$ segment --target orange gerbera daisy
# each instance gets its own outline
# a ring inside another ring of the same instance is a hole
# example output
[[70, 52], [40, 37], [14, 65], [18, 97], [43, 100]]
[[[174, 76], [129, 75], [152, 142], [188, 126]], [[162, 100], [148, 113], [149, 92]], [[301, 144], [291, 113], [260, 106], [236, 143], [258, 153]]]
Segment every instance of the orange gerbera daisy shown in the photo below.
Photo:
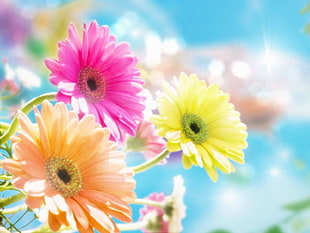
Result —
[[13, 184], [17, 187], [25, 190], [28, 194], [26, 202], [31, 209], [39, 208], [45, 205], [48, 210], [48, 224], [53, 231], [59, 230], [62, 225], [69, 226], [76, 228], [81, 232], [93, 232], [94, 228], [101, 232], [120, 232], [111, 217], [115, 217], [126, 222], [131, 222], [131, 210], [127, 203], [135, 200], [133, 171], [126, 167], [124, 154], [117, 150], [116, 144], [109, 140], [109, 131], [95, 122], [94, 116], [88, 114], [80, 120], [76, 113], [67, 110], [65, 104], [59, 103], [54, 106], [46, 100], [42, 106], [41, 114], [35, 107], [37, 126], [33, 125], [26, 115], [20, 112], [18, 117], [21, 129], [17, 135], [12, 137], [13, 147], [15, 155], [14, 159], [7, 159], [2, 162], [4, 169], [13, 174]]

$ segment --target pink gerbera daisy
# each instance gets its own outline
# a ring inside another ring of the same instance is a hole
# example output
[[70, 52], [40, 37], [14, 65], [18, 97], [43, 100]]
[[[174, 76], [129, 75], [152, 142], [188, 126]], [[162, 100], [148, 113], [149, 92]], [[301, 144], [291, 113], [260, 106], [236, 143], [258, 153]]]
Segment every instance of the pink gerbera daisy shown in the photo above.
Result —
[[82, 116], [89, 113], [94, 115], [98, 123], [105, 127], [109, 128], [111, 132], [111, 139], [118, 141], [123, 141], [125, 133], [134, 136], [137, 126], [137, 121], [142, 120], [145, 106], [143, 102], [144, 98], [141, 96], [142, 86], [144, 82], [140, 77], [140, 71], [135, 67], [138, 61], [137, 57], [133, 55], [129, 49], [129, 43], [116, 43], [116, 36], [110, 35], [108, 26], [99, 26], [96, 21], [92, 21], [88, 28], [84, 23], [83, 28], [82, 42], [80, 39], [77, 31], [73, 23], [69, 27], [69, 36], [66, 40], [59, 43], [58, 56], [59, 60], [50, 59], [46, 59], [45, 63], [51, 71], [50, 81], [59, 88], [56, 98], [59, 101], [72, 104], [73, 109], [78, 112]]
[[[145, 159], [148, 160], [152, 159], [164, 150], [166, 143], [164, 139], [157, 134], [155, 127], [151, 122], [147, 120], [143, 120], [142, 122], [139, 122], [137, 130], [136, 135], [135, 137], [128, 137], [127, 142], [127, 150], [137, 152], [143, 152]], [[159, 163], [164, 164], [165, 164], [167, 160], [164, 160]]]

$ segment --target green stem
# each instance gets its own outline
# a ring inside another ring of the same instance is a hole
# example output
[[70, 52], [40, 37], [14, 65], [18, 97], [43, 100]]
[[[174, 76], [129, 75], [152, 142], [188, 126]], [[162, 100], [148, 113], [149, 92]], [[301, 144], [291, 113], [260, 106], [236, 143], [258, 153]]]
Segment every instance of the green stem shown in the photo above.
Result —
[[25, 192], [22, 192], [18, 193], [14, 195], [7, 198], [1, 199], [0, 200], [0, 208], [4, 208], [6, 206], [21, 200], [25, 198], [26, 197], [26, 193]]
[[6, 131], [10, 126], [10, 124], [2, 122], [0, 122], [0, 131]]
[[170, 152], [169, 153], [168, 149], [167, 149], [163, 151], [155, 157], [150, 160], [149, 160], [142, 164], [132, 167], [135, 173], [139, 173], [149, 169], [150, 168], [156, 165], [161, 161], [168, 156]]
[[[1, 219], [6, 220], [4, 221], [10, 224], [10, 228], [17, 230], [15, 231], [21, 233], [21, 231], [19, 231], [19, 229], [15, 227], [15, 225], [10, 222], [10, 219], [9, 219], [4, 215], [2, 213], [1, 211], [0, 214]], [[7, 231], [10, 232], [12, 231]]]
[[[0, 175], [0, 180], [11, 180], [12, 178], [12, 176], [10, 175]], [[2, 168], [2, 164], [0, 162], [0, 168]]]
[[23, 86], [21, 86], [16, 93], [13, 93], [5, 96], [1, 96], [0, 99], [1, 100], [6, 100], [11, 98], [20, 94], [23, 88]]
[[128, 231], [137, 230], [142, 228], [145, 227], [146, 223], [142, 221], [140, 222], [129, 223], [121, 224], [116, 224], [120, 231]]
[[25, 233], [40, 233], [44, 232], [49, 233], [58, 233], [69, 230], [73, 230], [72, 229], [71, 227], [61, 227], [58, 232], [57, 230], [56, 232], [52, 231], [48, 225], [43, 225], [35, 229], [30, 230], [26, 230], [22, 232]]
[[[23, 113], [27, 114], [28, 113], [32, 110], [33, 106], [41, 104], [44, 100], [54, 100], [55, 98], [56, 93], [47, 93], [42, 95], [41, 95], [32, 99], [28, 102], [20, 109]], [[16, 114], [13, 119], [9, 128], [8, 129], [0, 138], [1, 143], [4, 143], [10, 139], [10, 135], [11, 136], [17, 131], [18, 127], [18, 123], [17, 114]]]
[[28, 206], [24, 204], [21, 205], [9, 208], [7, 208], [3, 210], [2, 211], [3, 214], [13, 214], [18, 212], [22, 210], [24, 210], [28, 208]]
[[141, 199], [137, 198], [132, 204], [136, 204], [145, 205], [157, 207], [162, 208], [164, 207], [164, 203], [162, 202], [155, 201], [146, 199]]

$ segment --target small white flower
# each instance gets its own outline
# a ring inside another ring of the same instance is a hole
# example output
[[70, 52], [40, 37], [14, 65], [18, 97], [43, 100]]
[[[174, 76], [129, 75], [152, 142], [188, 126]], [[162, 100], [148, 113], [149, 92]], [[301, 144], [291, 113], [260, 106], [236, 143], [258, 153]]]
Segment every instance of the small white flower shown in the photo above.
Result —
[[22, 84], [24, 86], [28, 88], [37, 87], [38, 87], [42, 84], [41, 83], [39, 76], [38, 76], [29, 70], [21, 67], [17, 67], [15, 71], [18, 79]]
[[184, 203], [184, 200], [185, 188], [183, 179], [181, 175], [179, 175], [174, 177], [174, 186], [172, 194], [166, 198], [165, 203], [166, 201], [165, 208], [164, 206], [165, 213], [169, 221], [169, 232], [182, 232], [182, 226], [181, 221], [186, 215], [186, 207]]
[[163, 233], [167, 232], [180, 233], [183, 229], [181, 221], [186, 215], [186, 207], [184, 201], [185, 188], [183, 179], [181, 175], [177, 175], [179, 176], [174, 177], [174, 185], [173, 190], [171, 195], [166, 196], [162, 193], [151, 193], [147, 199], [160, 203], [160, 206], [146, 206], [140, 210], [141, 215], [140, 219], [144, 225], [142, 231], [146, 233], [157, 232]]
[[8, 80], [14, 80], [15, 73], [13, 69], [11, 67], [7, 62], [4, 63], [5, 75], [5, 79]]

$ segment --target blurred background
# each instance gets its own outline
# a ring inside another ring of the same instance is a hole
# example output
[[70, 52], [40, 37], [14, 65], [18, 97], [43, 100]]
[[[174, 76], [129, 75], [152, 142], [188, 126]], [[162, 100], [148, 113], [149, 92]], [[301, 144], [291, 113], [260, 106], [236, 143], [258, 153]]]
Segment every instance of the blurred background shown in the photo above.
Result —
[[[310, 17], [308, 0], [238, 0], [234, 1], [224, 0], [130, 0], [126, 1], [122, 0], [0, 0], [0, 88], [15, 97], [8, 99], [2, 98], [0, 116], [9, 122], [18, 107], [31, 98], [43, 93], [57, 90], [48, 81], [49, 72], [44, 64], [44, 59], [48, 57], [57, 58], [57, 43], [67, 37], [68, 23], [73, 22], [80, 29], [83, 22], [95, 20], [102, 25], [109, 25], [113, 34], [117, 35], [118, 41], [127, 41], [131, 43], [131, 48], [139, 59], [139, 68], [148, 88], [154, 97], [161, 88], [161, 81], [170, 79], [183, 71], [197, 74], [209, 83], [217, 83], [228, 93], [248, 128], [248, 147], [245, 151], [246, 164], [236, 165], [237, 171], [230, 175], [221, 174], [218, 182], [213, 184], [202, 168], [182, 169], [179, 153], [172, 154], [165, 166], [158, 166], [146, 172], [136, 175], [138, 197], [143, 198], [154, 192], [172, 193], [173, 177], [178, 174], [182, 174], [186, 186], [185, 203], [187, 207], [187, 216], [182, 222], [185, 233], [310, 233], [310, 150], [309, 144], [310, 120], [310, 43], [309, 29]], [[129, 165], [142, 162], [142, 156], [131, 152], [127, 157]], [[140, 206], [134, 206], [134, 221], [138, 220]]]

